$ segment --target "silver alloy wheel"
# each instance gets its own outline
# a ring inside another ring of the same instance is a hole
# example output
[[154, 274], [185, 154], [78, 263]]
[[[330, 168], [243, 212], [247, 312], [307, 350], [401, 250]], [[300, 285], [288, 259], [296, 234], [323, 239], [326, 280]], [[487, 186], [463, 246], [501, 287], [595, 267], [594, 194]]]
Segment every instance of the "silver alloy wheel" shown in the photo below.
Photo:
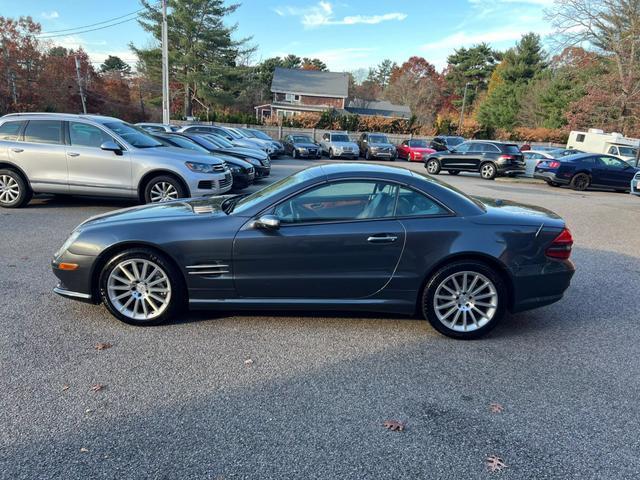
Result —
[[162, 181], [163, 182], [158, 182], [153, 185], [150, 191], [150, 199], [152, 203], [163, 202], [174, 200], [180, 198], [177, 190], [172, 184], [168, 182]]
[[144, 259], [127, 259], [116, 265], [110, 273], [107, 282], [107, 295], [114, 308], [127, 317], [134, 320], [151, 320], [162, 314], [170, 305], [172, 289], [168, 276], [162, 268], [154, 262]]
[[19, 198], [20, 194], [20, 187], [18, 183], [14, 178], [9, 175], [0, 175], [0, 203], [11, 204], [15, 202]]
[[433, 160], [430, 160], [427, 165], [427, 171], [432, 174], [436, 172], [438, 168], [438, 164], [437, 161]]
[[492, 163], [488, 163], [484, 165], [483, 165], [481, 169], [481, 176], [484, 178], [492, 178], [495, 174], [495, 168]]
[[471, 332], [486, 326], [493, 318], [498, 308], [498, 296], [496, 288], [492, 281], [480, 273], [472, 271], [461, 271], [453, 274], [444, 279], [437, 287], [434, 298], [434, 310], [439, 321], [449, 329], [459, 332]]

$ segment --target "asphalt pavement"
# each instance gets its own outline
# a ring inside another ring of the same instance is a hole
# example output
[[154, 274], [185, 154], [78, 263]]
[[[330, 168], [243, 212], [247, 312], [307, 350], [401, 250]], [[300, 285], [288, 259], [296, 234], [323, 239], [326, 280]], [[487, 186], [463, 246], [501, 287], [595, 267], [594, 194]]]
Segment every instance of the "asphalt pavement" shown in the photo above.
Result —
[[[62, 299], [50, 291], [57, 282], [49, 267], [50, 258], [74, 227], [89, 216], [130, 205], [124, 202], [82, 198], [42, 197], [23, 210], [0, 210], [0, 479], [349, 479], [640, 479], [640, 318], [637, 296], [640, 285], [640, 198], [612, 192], [580, 192], [521, 182], [481, 180], [477, 175], [438, 176], [468, 193], [545, 206], [563, 216], [574, 234], [577, 272], [565, 298], [554, 305], [509, 317], [484, 340], [464, 342], [442, 337], [424, 319], [388, 316], [328, 315], [315, 313], [230, 315], [211, 313], [187, 314], [174, 324], [138, 329], [119, 322], [102, 308]], [[275, 159], [271, 181], [316, 162], [307, 160]], [[484, 461], [495, 454], [507, 465], [501, 472], [490, 473]], [[404, 423], [403, 431], [388, 431], [382, 424], [390, 419]], [[395, 163], [399, 166], [424, 171], [422, 164]], [[110, 343], [111, 348], [96, 350], [97, 343]]]

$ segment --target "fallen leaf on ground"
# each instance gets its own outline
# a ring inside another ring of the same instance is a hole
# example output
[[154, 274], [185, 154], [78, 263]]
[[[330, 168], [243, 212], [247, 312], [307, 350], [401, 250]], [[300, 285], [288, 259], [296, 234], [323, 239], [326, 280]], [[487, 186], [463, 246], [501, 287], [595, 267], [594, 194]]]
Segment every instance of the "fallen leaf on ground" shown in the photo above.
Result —
[[89, 451], [88, 449], [83, 447], [84, 448], [80, 448], [80, 452], [81, 452], [85, 453]]
[[98, 350], [105, 350], [111, 348], [113, 345], [110, 343], [101, 343], [103, 342], [95, 344], [95, 349]]
[[489, 406], [491, 413], [502, 413], [504, 409], [504, 406], [499, 403], [491, 403]]
[[91, 389], [92, 391], [97, 392], [102, 390], [106, 388], [106, 386], [102, 384], [96, 384], [91, 387]]
[[485, 463], [488, 471], [492, 473], [501, 471], [508, 467], [501, 458], [495, 455], [491, 455], [486, 458]]
[[253, 360], [249, 358], [250, 359], [246, 359], [244, 362], [245, 365], [251, 365], [255, 362]]
[[383, 423], [383, 426], [389, 430], [396, 431], [403, 431], [405, 427], [405, 426], [402, 422], [394, 420], [388, 420]]
[[90, 409], [86, 409], [85, 412], [86, 414], [87, 412], [87, 414], [92, 412], [94, 410]]
[[65, 391], [69, 389], [71, 387], [67, 384], [65, 384], [64, 386], [63, 384], [62, 391]]

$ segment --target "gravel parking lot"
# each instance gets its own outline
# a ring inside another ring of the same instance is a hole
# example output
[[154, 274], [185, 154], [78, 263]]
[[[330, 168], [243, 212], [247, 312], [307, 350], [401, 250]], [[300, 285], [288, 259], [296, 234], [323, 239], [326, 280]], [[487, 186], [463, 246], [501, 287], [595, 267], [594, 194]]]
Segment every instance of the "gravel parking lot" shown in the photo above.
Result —
[[[573, 257], [578, 269], [566, 298], [552, 306], [510, 317], [483, 340], [462, 343], [440, 335], [421, 319], [352, 315], [320, 316], [314, 313], [228, 316], [209, 313], [192, 314], [169, 326], [138, 328], [119, 323], [102, 308], [61, 299], [50, 291], [57, 282], [49, 267], [50, 258], [76, 224], [90, 216], [129, 204], [95, 199], [41, 198], [22, 210], [0, 210], [0, 479], [148, 478], [152, 479], [377, 478], [468, 479], [497, 477], [519, 479], [631, 479], [640, 477], [640, 360], [640, 319], [636, 293], [640, 284], [640, 198], [608, 192], [579, 192], [512, 180], [484, 181], [469, 173], [455, 177], [444, 174], [438, 177], [470, 193], [542, 205], [565, 217], [576, 241]], [[272, 180], [316, 162], [276, 159]], [[484, 460], [490, 455], [500, 456], [508, 466], [500, 474], [488, 473]], [[385, 420], [400, 420], [407, 426], [401, 433], [383, 428]], [[423, 171], [423, 165], [395, 162], [399, 166]], [[490, 411], [492, 402], [504, 407], [500, 414]], [[98, 342], [109, 342], [112, 348], [95, 350]], [[97, 392], [90, 389], [97, 383], [105, 386]]]

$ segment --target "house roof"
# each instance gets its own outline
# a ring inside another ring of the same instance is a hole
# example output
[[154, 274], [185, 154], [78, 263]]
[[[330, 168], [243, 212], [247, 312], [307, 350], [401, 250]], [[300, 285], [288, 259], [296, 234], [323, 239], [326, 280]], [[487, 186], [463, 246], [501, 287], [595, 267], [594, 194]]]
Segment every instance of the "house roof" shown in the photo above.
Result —
[[288, 92], [292, 93], [344, 98], [348, 98], [348, 74], [341, 72], [331, 72], [310, 70], [294, 69], [288, 69], [277, 67], [274, 72], [271, 88], [271, 92]]
[[362, 115], [377, 115], [386, 117], [409, 118], [411, 117], [411, 111], [408, 106], [400, 105], [396, 105], [384, 100], [376, 101], [365, 101], [358, 99], [350, 101], [346, 108], [350, 113]]

